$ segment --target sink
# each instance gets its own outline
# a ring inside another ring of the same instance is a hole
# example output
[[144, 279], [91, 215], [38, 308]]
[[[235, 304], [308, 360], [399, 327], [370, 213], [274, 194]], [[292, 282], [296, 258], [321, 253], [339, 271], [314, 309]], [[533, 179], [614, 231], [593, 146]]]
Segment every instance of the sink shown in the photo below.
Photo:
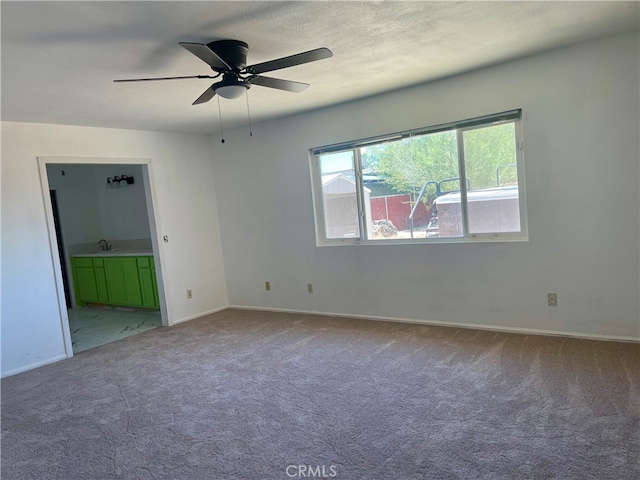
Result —
[[103, 255], [107, 255], [114, 252], [118, 252], [122, 250], [122, 248], [113, 248], [109, 250], [104, 250], [100, 249], [96, 250], [93, 252], [91, 253]]

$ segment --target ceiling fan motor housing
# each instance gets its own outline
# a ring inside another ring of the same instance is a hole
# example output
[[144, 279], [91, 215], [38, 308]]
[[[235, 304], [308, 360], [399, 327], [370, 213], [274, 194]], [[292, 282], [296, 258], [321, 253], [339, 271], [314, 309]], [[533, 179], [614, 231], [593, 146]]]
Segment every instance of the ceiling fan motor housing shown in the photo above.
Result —
[[[237, 72], [242, 71], [246, 66], [248, 50], [248, 44], [244, 42], [236, 40], [220, 40], [208, 43], [207, 46]], [[215, 71], [224, 72], [228, 70], [223, 64], [219, 68], [212, 66]]]

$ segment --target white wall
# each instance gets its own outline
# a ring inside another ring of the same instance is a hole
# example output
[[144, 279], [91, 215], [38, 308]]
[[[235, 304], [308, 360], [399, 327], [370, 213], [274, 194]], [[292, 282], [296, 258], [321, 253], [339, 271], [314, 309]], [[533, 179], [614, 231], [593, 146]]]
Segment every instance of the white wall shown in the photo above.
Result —
[[[58, 310], [53, 267], [36, 156], [151, 158], [152, 181], [155, 198], [155, 212], [160, 248], [159, 255], [164, 279], [169, 323], [175, 323], [225, 307], [227, 302], [211, 156], [210, 141], [206, 136], [67, 126], [2, 122], [2, 230], [1, 234], [2, 300], [1, 320], [2, 374], [7, 375], [64, 357], [63, 335]], [[185, 290], [191, 288], [195, 298], [187, 300]], [[162, 235], [168, 235], [169, 243], [162, 243]]]
[[[52, 164], [47, 167], [49, 184], [57, 188], [60, 216], [66, 245], [93, 244], [97, 248], [98, 241], [103, 238], [118, 246], [119, 240], [143, 239], [150, 240], [151, 237], [141, 165], [114, 165]], [[106, 188], [106, 178], [123, 174], [134, 178], [134, 184], [118, 188]]]
[[[99, 165], [95, 167], [95, 187], [99, 200], [103, 230], [102, 238], [106, 238], [111, 243], [118, 240], [125, 240], [150, 238], [149, 220], [147, 210], [142, 173], [142, 167], [138, 165]], [[125, 187], [111, 188], [106, 188], [106, 178], [124, 175], [134, 178], [134, 183]]]
[[67, 245], [83, 244], [99, 240], [103, 233], [99, 200], [96, 189], [95, 174], [95, 165], [50, 165], [47, 169], [49, 185], [56, 187], [60, 214], [60, 220], [64, 236], [64, 240]]
[[[245, 129], [228, 132], [225, 145], [213, 140], [216, 190], [221, 208], [220, 219], [230, 305], [396, 318], [578, 334], [639, 338], [639, 128], [639, 40], [637, 32], [550, 52], [445, 80], [256, 126], [250, 140]], [[308, 148], [490, 114], [515, 108], [523, 108], [526, 181], [530, 241], [525, 243], [316, 247], [308, 159]], [[546, 292], [558, 292], [558, 307], [546, 306]], [[305, 290], [309, 281], [315, 286], [313, 295]], [[266, 280], [271, 281], [271, 292], [263, 290]]]

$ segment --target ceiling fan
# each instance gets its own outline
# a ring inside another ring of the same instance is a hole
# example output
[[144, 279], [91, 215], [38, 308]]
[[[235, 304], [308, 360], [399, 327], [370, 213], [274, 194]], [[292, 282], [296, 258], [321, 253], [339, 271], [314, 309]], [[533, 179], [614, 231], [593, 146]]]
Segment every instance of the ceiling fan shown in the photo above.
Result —
[[310, 84], [262, 76], [263, 73], [295, 66], [332, 57], [333, 53], [327, 48], [321, 48], [253, 65], [247, 66], [246, 61], [248, 50], [248, 43], [236, 40], [219, 40], [205, 44], [185, 42], [179, 42], [179, 45], [208, 64], [217, 75], [204, 75], [169, 77], [113, 80], [116, 82], [131, 82], [184, 79], [214, 79], [222, 77], [221, 81], [213, 84], [193, 102], [193, 106], [210, 101], [217, 93], [221, 97], [230, 99], [239, 97], [254, 85], [292, 92], [300, 92], [306, 89]]

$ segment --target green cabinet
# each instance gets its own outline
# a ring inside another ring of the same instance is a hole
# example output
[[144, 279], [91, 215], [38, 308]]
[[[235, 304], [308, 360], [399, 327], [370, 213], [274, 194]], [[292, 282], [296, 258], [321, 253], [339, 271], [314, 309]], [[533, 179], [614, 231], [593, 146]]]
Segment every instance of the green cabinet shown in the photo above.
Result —
[[159, 308], [159, 303], [157, 291], [157, 286], [154, 261], [153, 257], [138, 257], [138, 270], [140, 289], [142, 300], [142, 306], [152, 308]]
[[156, 277], [153, 257], [147, 256], [142, 257], [126, 256], [107, 256], [103, 257], [72, 257], [74, 285], [77, 304], [97, 303], [114, 305], [153, 308], [159, 308]]
[[109, 303], [113, 304], [133, 306], [142, 306], [142, 302], [140, 288], [137, 263], [137, 257], [104, 257], [107, 285], [109, 296]]
[[102, 258], [82, 257], [74, 257], [73, 261], [74, 285], [76, 298], [78, 303], [107, 303], [109, 298], [107, 288], [104, 265]]
[[104, 302], [108, 301], [108, 294], [106, 278], [103, 259], [101, 258], [94, 258], [94, 271], [96, 280], [96, 284], [98, 293], [98, 302]]

